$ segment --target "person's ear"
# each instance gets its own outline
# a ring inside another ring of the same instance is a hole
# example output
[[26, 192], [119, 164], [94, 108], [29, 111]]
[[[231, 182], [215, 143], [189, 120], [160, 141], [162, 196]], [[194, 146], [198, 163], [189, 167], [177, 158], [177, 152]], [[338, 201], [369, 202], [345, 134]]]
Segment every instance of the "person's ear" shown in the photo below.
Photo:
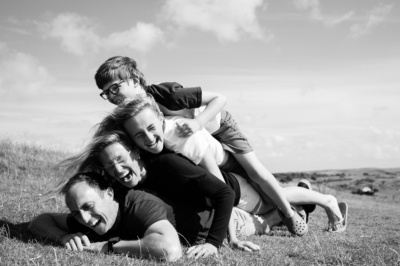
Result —
[[112, 199], [114, 199], [114, 192], [112, 188], [110, 187], [108, 187], [105, 192], [106, 192], [106, 196], [107, 195]]

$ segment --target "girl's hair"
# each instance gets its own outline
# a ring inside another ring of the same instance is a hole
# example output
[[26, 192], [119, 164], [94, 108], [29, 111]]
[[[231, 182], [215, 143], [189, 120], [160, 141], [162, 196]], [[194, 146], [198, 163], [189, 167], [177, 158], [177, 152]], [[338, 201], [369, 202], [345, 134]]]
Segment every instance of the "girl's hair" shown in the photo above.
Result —
[[133, 79], [139, 82], [140, 85], [145, 89], [147, 85], [145, 78], [142, 72], [137, 68], [137, 64], [135, 60], [131, 58], [127, 57], [120, 56], [116, 56], [110, 58], [101, 65], [97, 71], [95, 75], [95, 80], [97, 85], [99, 89], [103, 89], [106, 84], [114, 80], [118, 79], [122, 80]]
[[79, 153], [64, 160], [60, 162], [55, 166], [58, 168], [64, 168], [64, 173], [61, 179], [56, 186], [51, 192], [60, 192], [60, 190], [68, 181], [70, 177], [82, 172], [92, 172], [97, 173], [101, 175], [106, 175], [103, 170], [103, 168], [99, 158], [100, 153], [107, 147], [114, 143], [118, 143], [131, 150], [135, 150], [135, 152], [139, 152], [137, 148], [133, 144], [128, 136], [122, 131], [109, 131], [111, 132], [106, 132], [102, 135], [99, 135], [93, 138], [89, 144]]
[[107, 176], [101, 165], [99, 158], [99, 154], [108, 146], [115, 143], [119, 143], [128, 149], [133, 150], [139, 154], [138, 148], [133, 143], [129, 136], [124, 132], [123, 123], [128, 119], [135, 116], [146, 108], [151, 109], [158, 117], [162, 118], [162, 114], [157, 104], [151, 95], [137, 95], [135, 99], [119, 107], [117, 107], [94, 128], [94, 135], [91, 141], [81, 152], [62, 161], [55, 166], [58, 168], [65, 168], [64, 173], [61, 179], [53, 190], [49, 194], [60, 191], [70, 178], [80, 172], [94, 172]]
[[126, 120], [137, 115], [145, 109], [148, 108], [151, 110], [161, 119], [163, 115], [154, 99], [151, 95], [139, 94], [131, 101], [126, 103], [121, 106], [117, 107], [106, 117], [100, 123], [95, 126], [94, 131], [94, 135], [95, 137], [103, 135], [110, 131], [119, 130], [123, 131], [124, 129], [123, 125]]

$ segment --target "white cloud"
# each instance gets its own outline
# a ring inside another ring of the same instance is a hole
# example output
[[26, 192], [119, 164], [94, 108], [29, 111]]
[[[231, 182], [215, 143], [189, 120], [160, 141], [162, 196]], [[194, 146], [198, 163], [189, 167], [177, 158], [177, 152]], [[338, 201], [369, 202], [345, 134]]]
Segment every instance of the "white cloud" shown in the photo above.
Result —
[[320, 19], [322, 18], [320, 9], [320, 5], [319, 0], [294, 0], [293, 3], [297, 9], [303, 10], [306, 11], [310, 10], [311, 17], [315, 19]]
[[105, 43], [106, 47], [112, 47], [116, 48], [121, 47], [128, 47], [132, 49], [144, 52], [150, 50], [152, 46], [158, 42], [161, 42], [163, 38], [163, 32], [157, 27], [152, 24], [138, 22], [135, 27], [133, 27], [127, 31], [113, 33], [105, 39]]
[[273, 36], [264, 32], [257, 20], [256, 10], [265, 6], [265, 0], [248, 0], [244, 1], [240, 0], [204, 0], [200, 1], [196, 0], [168, 0], [163, 9], [163, 14], [164, 19], [174, 22], [179, 27], [183, 29], [190, 27], [198, 29], [215, 34], [220, 41], [237, 41], [244, 35], [248, 35], [255, 39], [269, 41]]
[[38, 60], [32, 56], [25, 53], [19, 52], [9, 48], [4, 43], [0, 43], [0, 71], [1, 75], [0, 80], [0, 95], [2, 96], [24, 98], [40, 93], [52, 79], [46, 68], [42, 66]]
[[63, 48], [68, 52], [78, 55], [82, 55], [90, 51], [98, 51], [100, 43], [100, 38], [94, 31], [95, 28], [94, 25], [89, 18], [72, 13], [64, 13], [56, 16], [53, 20], [48, 23], [40, 23], [40, 29], [44, 32], [44, 36], [59, 39]]
[[324, 24], [329, 27], [333, 27], [346, 21], [347, 21], [353, 17], [354, 13], [355, 12], [351, 11], [349, 12], [344, 14], [340, 16], [334, 16], [326, 17], [324, 20]]
[[391, 5], [387, 5], [380, 4], [380, 5], [375, 7], [370, 11], [367, 14], [362, 23], [358, 23], [353, 25], [350, 29], [350, 37], [353, 38], [358, 38], [367, 34], [371, 32], [371, 30], [383, 22], [384, 22], [385, 17], [388, 15], [391, 10], [393, 6]]
[[43, 32], [44, 36], [60, 40], [64, 50], [70, 53], [80, 56], [89, 53], [97, 53], [102, 49], [112, 49], [125, 47], [139, 51], [146, 52], [157, 43], [162, 42], [163, 38], [163, 31], [154, 25], [140, 22], [126, 31], [112, 33], [108, 36], [100, 36], [96, 31], [96, 24], [90, 18], [73, 13], [61, 13], [48, 22], [41, 22], [37, 23], [41, 32]]
[[326, 15], [322, 13], [319, 0], [293, 0], [293, 3], [296, 8], [303, 11], [309, 11], [310, 13], [310, 18], [313, 20], [321, 22], [326, 26], [331, 27], [335, 26], [344, 22], [348, 20], [353, 16], [354, 12], [350, 11], [342, 15], [337, 16], [335, 15]]

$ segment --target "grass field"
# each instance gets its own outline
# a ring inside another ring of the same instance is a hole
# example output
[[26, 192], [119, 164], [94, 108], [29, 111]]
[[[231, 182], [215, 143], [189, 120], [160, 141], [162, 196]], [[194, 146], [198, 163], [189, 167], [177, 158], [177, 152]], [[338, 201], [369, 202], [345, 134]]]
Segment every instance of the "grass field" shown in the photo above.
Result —
[[[159, 262], [152, 260], [141, 260], [120, 255], [109, 255], [68, 251], [59, 245], [43, 239], [36, 239], [27, 230], [27, 223], [34, 217], [43, 212], [67, 212], [62, 198], [58, 197], [43, 201], [40, 196], [49, 190], [59, 174], [56, 170], [50, 169], [53, 164], [68, 155], [60, 151], [53, 151], [34, 146], [14, 143], [7, 139], [0, 139], [0, 265], [247, 265], [400, 265], [400, 169], [364, 169], [324, 171], [301, 173], [282, 173], [275, 175], [286, 182], [296, 183], [299, 178], [308, 177], [315, 185], [316, 190], [334, 195], [341, 201], [346, 201], [349, 206], [349, 224], [346, 232], [339, 234], [326, 232], [327, 218], [324, 211], [319, 208], [311, 215], [308, 234], [301, 238], [288, 236], [284, 230], [274, 230], [269, 236], [254, 236], [249, 239], [262, 247], [261, 252], [249, 253], [233, 250], [228, 247], [221, 248], [219, 257], [203, 259], [195, 261], [184, 258], [174, 263]], [[373, 196], [362, 196], [350, 193], [357, 187], [372, 183], [379, 191]]]

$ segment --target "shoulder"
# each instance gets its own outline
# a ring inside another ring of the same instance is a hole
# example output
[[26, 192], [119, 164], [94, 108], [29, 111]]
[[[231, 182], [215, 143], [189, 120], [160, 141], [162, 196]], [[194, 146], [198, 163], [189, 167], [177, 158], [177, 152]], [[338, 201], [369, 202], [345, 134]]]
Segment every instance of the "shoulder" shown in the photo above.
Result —
[[161, 199], [158, 197], [147, 192], [138, 190], [130, 190], [126, 196], [125, 205], [123, 210], [126, 221], [132, 224], [139, 224], [145, 228], [156, 222], [160, 220], [171, 220], [172, 208]]
[[163, 203], [161, 199], [150, 193], [142, 190], [130, 189], [127, 193], [125, 197], [125, 207], [132, 206], [141, 206], [147, 204], [154, 204], [154, 203], [158, 204], [162, 204]]
[[145, 89], [147, 93], [152, 95], [158, 103], [162, 104], [162, 105], [171, 110], [177, 110], [195, 108], [201, 106], [202, 92], [200, 87], [184, 87], [180, 84], [175, 82], [164, 82], [166, 83], [155, 84], [147, 86]]
[[188, 159], [172, 151], [166, 150], [164, 149], [165, 151], [154, 158], [150, 161], [151, 166], [155, 167], [156, 166], [162, 166], [175, 165], [191, 163]]
[[146, 92], [150, 93], [150, 94], [155, 92], [156, 93], [169, 92], [173, 92], [180, 89], [183, 89], [183, 86], [180, 84], [176, 82], [162, 82], [164, 83], [153, 84], [146, 86]]

